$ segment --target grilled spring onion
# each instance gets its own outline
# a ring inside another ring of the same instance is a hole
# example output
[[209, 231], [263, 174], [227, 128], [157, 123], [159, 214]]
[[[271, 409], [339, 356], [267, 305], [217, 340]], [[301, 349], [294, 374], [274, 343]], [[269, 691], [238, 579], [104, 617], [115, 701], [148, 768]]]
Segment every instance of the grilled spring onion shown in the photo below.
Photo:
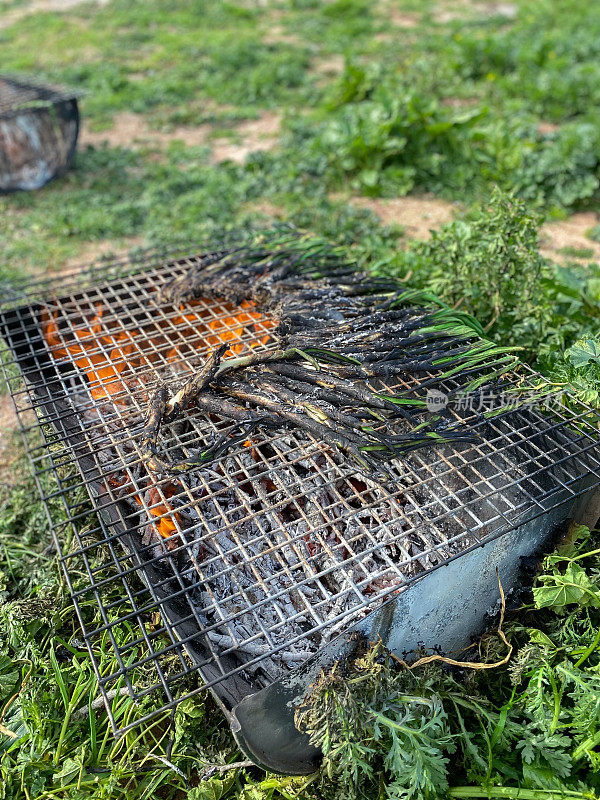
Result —
[[[429, 376], [418, 385], [419, 391], [458, 375], [473, 378], [463, 391], [514, 369], [519, 361], [513, 353], [481, 338], [482, 328], [467, 315], [444, 308], [419, 308], [416, 303], [433, 301], [432, 297], [407, 290], [393, 280], [368, 277], [348, 261], [343, 251], [315, 237], [287, 228], [270, 235], [258, 234], [248, 242], [203, 255], [191, 269], [162, 288], [161, 297], [176, 304], [197, 296], [214, 295], [230, 301], [254, 300], [263, 312], [276, 314], [279, 321], [273, 349], [221, 361], [226, 345], [213, 352], [198, 374], [169, 399], [161, 386], [152, 398], [142, 436], [142, 453], [150, 470], [179, 473], [221, 457], [260, 425], [275, 428], [289, 426], [304, 430], [350, 459], [360, 470], [379, 471], [383, 461], [417, 448], [444, 442], [473, 440], [473, 430], [435, 415], [426, 423], [414, 424], [425, 402], [413, 392], [393, 393], [381, 390], [380, 380], [416, 373]], [[199, 457], [173, 464], [158, 456], [158, 438], [162, 423], [174, 421], [192, 403], [233, 423], [231, 430], [201, 448]], [[399, 433], [396, 426], [400, 417], [412, 424], [411, 430]]]

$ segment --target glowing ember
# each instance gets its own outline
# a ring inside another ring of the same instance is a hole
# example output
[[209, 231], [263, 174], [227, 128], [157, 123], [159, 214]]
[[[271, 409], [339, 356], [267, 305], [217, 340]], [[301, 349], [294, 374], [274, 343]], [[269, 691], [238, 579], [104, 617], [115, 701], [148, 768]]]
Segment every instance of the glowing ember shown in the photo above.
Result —
[[[161, 517], [154, 526], [160, 535], [166, 539], [177, 533], [177, 523], [181, 522], [180, 517], [167, 502], [161, 502], [160, 491], [153, 485], [148, 491], [149, 510], [153, 517]], [[165, 486], [161, 486], [161, 490], [167, 497], [171, 497], [177, 494], [178, 488], [170, 483]], [[143, 506], [142, 500], [136, 494], [135, 499], [140, 506]]]
[[[148, 509], [153, 517], [161, 517], [154, 525], [156, 532], [166, 540], [178, 532], [176, 523], [181, 523], [180, 515], [167, 503], [162, 501], [161, 492], [168, 498], [175, 496], [179, 488], [177, 484], [167, 483], [160, 486], [160, 490], [154, 481], [146, 493]], [[109, 476], [108, 483], [112, 489], [120, 493], [127, 489], [126, 495], [135, 501], [143, 509], [144, 502], [139, 494], [135, 493], [130, 481], [124, 474], [120, 476]], [[173, 539], [171, 544], [167, 543], [167, 547], [177, 547], [177, 542]]]
[[[59, 362], [70, 361], [83, 371], [89, 381], [91, 396], [97, 400], [113, 397], [129, 389], [139, 388], [141, 384], [135, 374], [152, 364], [184, 362], [190, 347], [204, 353], [222, 343], [232, 343], [224, 357], [236, 356], [246, 347], [251, 348], [268, 343], [270, 336], [263, 331], [275, 328], [276, 321], [266, 318], [256, 310], [256, 303], [245, 301], [237, 307], [230, 303], [221, 304], [228, 316], [207, 320], [206, 299], [201, 298], [183, 305], [179, 307], [180, 314], [169, 316], [166, 308], [168, 323], [164, 334], [156, 335], [156, 327], [151, 325], [136, 329], [126, 329], [115, 319], [103, 320], [103, 306], [96, 303], [91, 318], [83, 320], [80, 325], [64, 329], [59, 326], [58, 312], [47, 307], [42, 310], [42, 332], [53, 359]], [[256, 334], [248, 338], [248, 332]], [[191, 368], [184, 364], [185, 371]]]
[[[225, 302], [219, 304], [226, 316], [214, 318], [207, 307], [207, 303], [214, 307], [215, 300], [201, 298], [181, 305], [177, 308], [162, 307], [165, 321], [160, 329], [152, 322], [137, 328], [126, 327], [111, 315], [104, 315], [101, 302], [90, 307], [88, 316], [83, 316], [79, 325], [62, 324], [56, 309], [45, 307], [41, 313], [42, 330], [48, 350], [56, 363], [71, 363], [84, 373], [89, 383], [89, 390], [94, 400], [103, 401], [110, 400], [113, 404], [122, 405], [128, 402], [127, 391], [144, 388], [145, 373], [152, 364], [154, 369], [176, 364], [182, 375], [193, 370], [188, 361], [195, 351], [202, 357], [221, 343], [231, 343], [224, 357], [236, 356], [245, 349], [267, 344], [271, 337], [265, 331], [274, 328], [277, 322], [256, 311], [256, 304], [246, 300], [238, 306]], [[177, 534], [180, 516], [167, 501], [181, 489], [177, 483], [157, 484], [152, 476], [148, 476], [149, 486], [142, 497], [134, 489], [126, 474], [109, 477], [110, 485], [133, 500], [157, 519], [153, 526], [170, 548], [177, 546]]]
[[[256, 307], [256, 304], [250, 301], [243, 301], [240, 307], [246, 310], [235, 315], [210, 321], [208, 325], [210, 329], [214, 331], [214, 335], [209, 335], [206, 340], [213, 347], [224, 342], [231, 342], [237, 339], [241, 340], [244, 328], [249, 329], [252, 324], [255, 332], [259, 333], [261, 329], [275, 327], [276, 321], [268, 320], [259, 312], [249, 310]], [[240, 341], [236, 344], [233, 344], [224, 356], [237, 355], [244, 349], [244, 343]], [[261, 344], [267, 344], [270, 339], [269, 335], [264, 335], [245, 343], [252, 347]]]
[[[52, 356], [57, 361], [70, 360], [85, 373], [90, 383], [91, 394], [96, 399], [102, 399], [121, 392], [125, 389], [125, 384], [118, 379], [137, 350], [134, 340], [135, 332], [122, 330], [114, 334], [108, 333], [102, 334], [102, 306], [97, 304], [95, 316], [89, 323], [73, 329], [69, 336], [59, 331], [56, 310], [52, 313], [45, 307], [42, 312], [42, 328], [45, 339]], [[73, 341], [67, 342], [68, 337]]]

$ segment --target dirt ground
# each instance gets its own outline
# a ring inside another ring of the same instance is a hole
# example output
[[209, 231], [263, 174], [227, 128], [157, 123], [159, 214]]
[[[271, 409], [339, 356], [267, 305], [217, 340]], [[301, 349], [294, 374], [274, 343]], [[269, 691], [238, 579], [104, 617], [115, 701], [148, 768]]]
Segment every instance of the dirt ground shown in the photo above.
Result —
[[430, 196], [408, 196], [387, 199], [379, 198], [352, 197], [350, 203], [358, 208], [365, 208], [374, 212], [385, 225], [399, 225], [403, 227], [406, 239], [424, 239], [429, 238], [431, 230], [436, 229], [453, 219], [458, 209], [458, 205]]
[[288, 44], [294, 46], [299, 46], [305, 43], [303, 41], [299, 36], [286, 32], [283, 26], [279, 24], [273, 24], [265, 34], [261, 38], [263, 43], [267, 45], [280, 44]]
[[[81, 4], [85, 0], [32, 0], [32, 1], [9, 10], [10, 11], [2, 11], [0, 2], [0, 29], [6, 28], [23, 18], [37, 12], [59, 12], [67, 10]], [[93, 0], [99, 5], [106, 5], [110, 0]]]
[[6, 393], [0, 396], [0, 484], [11, 485], [14, 481], [14, 472], [13, 467], [17, 458], [18, 449], [15, 445], [14, 439], [18, 429], [18, 423], [12, 399]]
[[205, 124], [194, 127], [177, 127], [168, 132], [159, 131], [149, 127], [143, 115], [127, 112], [121, 112], [114, 117], [113, 125], [108, 129], [100, 131], [92, 131], [83, 119], [79, 142], [80, 146], [92, 145], [99, 146], [106, 143], [112, 147], [124, 147], [147, 146], [160, 148], [168, 146], [170, 142], [180, 140], [189, 146], [205, 146], [210, 132], [210, 125]]
[[437, 23], [443, 23], [475, 17], [481, 17], [500, 16], [505, 17], [508, 21], [514, 19], [518, 12], [518, 7], [515, 3], [505, 2], [473, 2], [470, 0], [444, 0], [438, 4], [437, 11], [434, 16]]
[[421, 14], [417, 12], [411, 12], [398, 8], [397, 4], [391, 0], [381, 0], [378, 4], [378, 9], [382, 17], [388, 21], [391, 26], [401, 28], [413, 28], [417, 26], [421, 18]]
[[102, 131], [92, 131], [84, 120], [80, 137], [80, 146], [100, 146], [106, 143], [112, 147], [148, 147], [160, 150], [166, 148], [172, 141], [181, 141], [187, 146], [207, 146], [211, 148], [213, 163], [220, 163], [227, 160], [242, 163], [251, 152], [275, 148], [279, 137], [282, 115], [278, 112], [265, 112], [258, 119], [245, 121], [232, 128], [233, 138], [221, 137], [211, 139], [212, 126], [206, 123], [195, 126], [179, 126], [169, 131], [161, 131], [150, 128], [142, 115], [129, 112], [121, 112], [115, 116], [111, 127]]
[[263, 216], [272, 220], [285, 220], [286, 212], [283, 208], [278, 206], [267, 200], [264, 199], [257, 202], [248, 203], [245, 207], [247, 211], [263, 215]]
[[86, 244], [74, 257], [69, 259], [65, 262], [64, 267], [58, 272], [68, 272], [81, 266], [89, 264], [100, 259], [105, 256], [111, 255], [120, 255], [144, 244], [144, 240], [140, 237], [129, 237], [117, 242], [113, 240], [105, 239]]
[[328, 77], [338, 75], [343, 72], [345, 64], [345, 59], [343, 55], [335, 54], [318, 58], [313, 61], [310, 71], [313, 74], [319, 76]]
[[[541, 235], [541, 251], [544, 256], [559, 262], [564, 262], [568, 260], [600, 261], [600, 243], [594, 241], [587, 236], [589, 230], [599, 223], [599, 215], [594, 212], [582, 212], [571, 215], [567, 220], [546, 223], [542, 228]], [[561, 252], [565, 248], [583, 251], [591, 251], [592, 255], [586, 255], [580, 258], [572, 253]]]
[[211, 141], [212, 158], [215, 163], [220, 163], [228, 160], [243, 163], [248, 155], [252, 152], [271, 150], [277, 145], [281, 126], [282, 115], [278, 112], [265, 112], [256, 120], [250, 120], [237, 125], [235, 129], [236, 140], [224, 138], [216, 138]]
[[[406, 239], [428, 239], [431, 231], [437, 229], [454, 218], [459, 209], [458, 205], [428, 196], [407, 196], [407, 197], [387, 199], [359, 197], [350, 198], [354, 207], [371, 209], [383, 223], [389, 225], [394, 224], [404, 227]], [[583, 262], [591, 260], [600, 262], [600, 243], [594, 241], [588, 237], [589, 230], [600, 222], [600, 215], [594, 212], [579, 212], [564, 220], [549, 222], [542, 226], [540, 237], [541, 251], [545, 257], [559, 263], [565, 263], [569, 260]], [[577, 252], [586, 253], [578, 257]]]

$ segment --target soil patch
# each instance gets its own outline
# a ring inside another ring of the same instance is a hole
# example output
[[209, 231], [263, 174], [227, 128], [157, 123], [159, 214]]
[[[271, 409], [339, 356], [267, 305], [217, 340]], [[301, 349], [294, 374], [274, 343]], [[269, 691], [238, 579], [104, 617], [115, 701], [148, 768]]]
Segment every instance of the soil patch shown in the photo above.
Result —
[[408, 29], [417, 27], [420, 21], [420, 15], [417, 14], [404, 12], [393, 7], [383, 10], [383, 16], [394, 26], [400, 28]]
[[117, 241], [108, 239], [104, 239], [84, 244], [77, 255], [67, 260], [58, 272], [67, 272], [100, 259], [104, 256], [118, 256], [137, 247], [143, 246], [144, 240], [140, 237], [129, 237]]
[[345, 65], [345, 57], [340, 54], [337, 54], [324, 57], [314, 59], [308, 73], [316, 78], [316, 85], [321, 87], [327, 83], [328, 79], [339, 76], [344, 71]]
[[452, 2], [445, 2], [439, 3], [437, 10], [434, 10], [433, 15], [435, 21], [442, 24], [467, 18], [480, 17], [489, 17], [500, 16], [505, 17], [507, 21], [512, 20], [517, 16], [518, 8], [517, 4], [506, 2], [470, 2], [467, 0], [455, 0]]
[[423, 196], [406, 196], [406, 197], [386, 199], [380, 198], [352, 197], [350, 201], [355, 207], [370, 209], [385, 225], [398, 225], [404, 227], [406, 239], [425, 239], [429, 238], [431, 230], [436, 229], [453, 219], [458, 209], [457, 204], [450, 203], [435, 197]]
[[215, 164], [228, 160], [243, 163], [249, 153], [261, 150], [270, 150], [277, 144], [281, 125], [281, 112], [266, 112], [257, 119], [245, 121], [231, 128], [235, 138], [221, 137], [210, 139], [212, 128], [207, 122], [196, 127], [179, 126], [169, 131], [157, 131], [149, 128], [145, 116], [128, 112], [121, 112], [115, 117], [113, 126], [107, 130], [98, 132], [92, 131], [84, 124], [80, 138], [80, 145], [102, 146], [106, 144], [112, 147], [153, 147], [160, 151], [174, 141], [181, 141], [187, 146], [210, 146], [212, 150], [212, 159]]
[[284, 219], [287, 215], [287, 213], [285, 209], [274, 204], [268, 200], [264, 199], [256, 202], [249, 203], [244, 206], [247, 211], [263, 215], [270, 218], [278, 220]]
[[454, 109], [459, 109], [472, 108], [476, 106], [481, 102], [480, 98], [474, 97], [448, 97], [441, 100], [442, 105]]
[[555, 132], [559, 130], [560, 126], [559, 124], [546, 121], [540, 121], [538, 125], [538, 131], [541, 135], [550, 134]]
[[7, 393], [0, 395], [0, 484], [11, 485], [15, 483], [14, 465], [18, 458], [15, 437], [19, 427], [12, 399]]
[[226, 138], [217, 138], [211, 141], [212, 151], [212, 158], [215, 163], [230, 161], [242, 163], [251, 152], [272, 150], [278, 142], [281, 125], [281, 112], [265, 112], [258, 120], [250, 120], [236, 126], [237, 141]]
[[[5, 29], [26, 17], [37, 12], [63, 12], [82, 4], [86, 0], [34, 0], [26, 5], [19, 6], [9, 11], [0, 14], [0, 29]], [[99, 5], [106, 5], [110, 0], [94, 0]]]
[[[560, 263], [571, 260], [600, 261], [600, 243], [591, 240], [587, 235], [588, 231], [600, 222], [596, 212], [579, 212], [564, 220], [546, 223], [542, 228], [541, 235], [541, 251], [544, 256]], [[576, 251], [588, 251], [585, 255], [577, 256]], [[567, 248], [568, 252], [560, 252]]]
[[180, 126], [168, 131], [159, 131], [149, 128], [145, 116], [129, 112], [121, 112], [114, 117], [112, 128], [101, 131], [91, 131], [84, 120], [80, 136], [80, 144], [98, 146], [105, 144], [115, 147], [150, 146], [166, 147], [170, 142], [178, 140], [182, 141], [188, 146], [205, 146], [211, 129], [210, 125], [204, 124], [194, 127]]
[[262, 36], [262, 42], [267, 45], [286, 44], [296, 46], [301, 46], [306, 43], [297, 35], [288, 33], [282, 25], [274, 24]]

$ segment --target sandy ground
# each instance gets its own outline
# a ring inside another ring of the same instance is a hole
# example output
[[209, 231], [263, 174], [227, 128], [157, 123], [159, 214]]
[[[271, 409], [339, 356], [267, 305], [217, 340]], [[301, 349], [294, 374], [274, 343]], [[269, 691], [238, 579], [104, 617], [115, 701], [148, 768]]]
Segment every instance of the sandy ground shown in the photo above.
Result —
[[316, 85], [320, 87], [324, 86], [331, 78], [339, 75], [343, 72], [345, 65], [345, 58], [343, 55], [336, 54], [323, 57], [319, 57], [314, 59], [308, 73], [312, 75], [316, 78]]
[[285, 220], [287, 215], [285, 209], [282, 208], [267, 200], [264, 199], [259, 201], [246, 204], [245, 208], [247, 211], [262, 215], [273, 220]]
[[[0, 5], [0, 29], [8, 28], [13, 24], [26, 17], [34, 13], [41, 12], [61, 12], [82, 4], [82, 0], [33, 0], [26, 4], [18, 6], [7, 11], [2, 11]], [[98, 5], [106, 5], [110, 0], [87, 0], [87, 2], [94, 2]]]
[[404, 227], [406, 239], [424, 239], [429, 238], [431, 229], [436, 229], [453, 219], [458, 208], [456, 204], [450, 203], [432, 196], [408, 196], [399, 198], [377, 198], [355, 197], [351, 198], [350, 203], [358, 208], [365, 208], [374, 212], [385, 225], [399, 225]]
[[140, 146], [165, 147], [172, 141], [180, 140], [189, 146], [202, 146], [206, 144], [211, 129], [209, 124], [205, 124], [194, 127], [178, 127], [168, 132], [159, 131], [149, 128], [144, 116], [130, 112], [120, 112], [115, 117], [111, 128], [101, 131], [91, 131], [84, 118], [79, 139], [79, 146], [91, 145], [98, 146], [106, 143], [113, 147], [131, 147]]
[[538, 132], [543, 135], [553, 133], [559, 130], [560, 126], [559, 124], [554, 123], [547, 121], [542, 120], [538, 124]]
[[250, 120], [235, 126], [236, 141], [226, 138], [214, 138], [211, 143], [213, 162], [218, 163], [228, 160], [243, 163], [250, 152], [272, 150], [277, 144], [281, 127], [282, 114], [278, 112], [265, 112], [256, 120]]
[[[350, 201], [355, 207], [371, 209], [383, 223], [388, 225], [395, 224], [404, 227], [406, 239], [428, 239], [431, 231], [437, 229], [454, 218], [459, 206], [434, 197], [422, 196], [407, 196], [407, 197], [387, 199], [359, 197], [353, 197]], [[588, 236], [589, 230], [600, 222], [600, 214], [593, 212], [579, 212], [564, 220], [544, 223], [540, 235], [541, 252], [544, 256], [559, 263], [565, 263], [569, 260], [583, 262], [591, 260], [600, 261], [600, 243], [591, 240]], [[562, 252], [566, 248], [592, 253], [580, 258], [568, 252]]]
[[437, 10], [434, 14], [435, 22], [443, 23], [477, 17], [501, 16], [506, 18], [507, 22], [517, 17], [518, 7], [515, 3], [505, 2], [472, 2], [472, 0], [444, 0], [438, 4]]
[[179, 140], [188, 146], [207, 146], [211, 147], [213, 163], [220, 163], [227, 160], [242, 163], [251, 152], [271, 149], [276, 146], [280, 132], [282, 115], [278, 112], [265, 112], [257, 119], [240, 123], [232, 129], [233, 138], [222, 137], [210, 139], [212, 129], [209, 124], [202, 124], [196, 127], [180, 126], [167, 132], [155, 130], [149, 127], [143, 115], [126, 112], [121, 112], [115, 116], [111, 128], [101, 131], [91, 131], [84, 121], [79, 142], [80, 146], [92, 145], [99, 146], [105, 143], [113, 147], [145, 147], [163, 149], [171, 142]]
[[382, 0], [377, 4], [379, 15], [388, 21], [391, 26], [402, 28], [413, 28], [417, 26], [421, 18], [421, 14], [413, 12], [409, 12], [398, 7], [394, 0]]
[[68, 272], [79, 267], [87, 265], [100, 259], [105, 256], [122, 256], [124, 252], [128, 252], [136, 248], [144, 245], [144, 240], [140, 237], [129, 237], [116, 242], [113, 240], [105, 239], [85, 244], [77, 254], [72, 258], [67, 260], [64, 265], [57, 273]]
[[14, 436], [18, 429], [18, 423], [12, 399], [6, 393], [0, 396], [0, 484], [13, 484], [15, 477], [13, 468], [16, 458], [17, 449], [14, 443]]
[[[542, 228], [541, 235], [541, 251], [544, 256], [559, 262], [571, 260], [590, 261], [588, 260], [600, 261], [600, 243], [591, 240], [587, 235], [588, 231], [600, 222], [599, 215], [594, 212], [580, 212], [573, 215], [566, 220], [546, 223]], [[592, 251], [592, 256], [578, 259], [571, 254], [559, 252], [564, 248], [573, 248], [580, 250]]]
[[302, 46], [306, 44], [300, 37], [287, 32], [283, 26], [279, 24], [272, 24], [268, 31], [261, 36], [262, 43], [269, 45], [280, 44], [288, 44], [294, 46]]

